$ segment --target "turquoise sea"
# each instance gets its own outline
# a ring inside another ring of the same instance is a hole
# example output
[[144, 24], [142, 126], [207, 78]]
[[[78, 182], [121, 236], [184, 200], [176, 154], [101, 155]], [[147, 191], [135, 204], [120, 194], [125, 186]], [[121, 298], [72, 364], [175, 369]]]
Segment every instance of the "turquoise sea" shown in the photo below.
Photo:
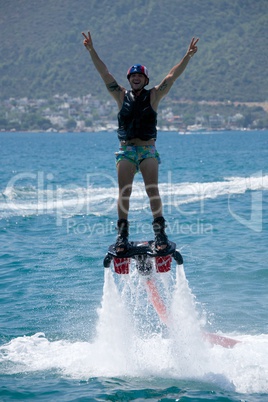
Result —
[[[184, 258], [184, 264], [177, 267], [174, 261], [170, 272], [161, 274], [153, 272], [152, 277], [168, 312], [170, 322], [168, 326], [162, 324], [152, 305], [146, 286], [146, 277], [139, 275], [132, 264], [129, 275], [118, 275], [110, 268], [103, 268], [103, 259], [109, 245], [115, 241], [117, 186], [114, 154], [118, 146], [116, 133], [0, 133], [1, 162], [0, 169], [0, 401], [182, 401], [268, 401], [268, 131], [230, 132], [184, 135], [167, 132], [159, 132], [157, 147], [161, 157], [159, 180], [169, 238], [176, 243]], [[151, 216], [141, 177], [137, 174], [131, 200], [130, 224], [131, 240], [147, 240], [152, 238]], [[241, 341], [231, 348], [210, 344], [202, 334], [211, 332]]]

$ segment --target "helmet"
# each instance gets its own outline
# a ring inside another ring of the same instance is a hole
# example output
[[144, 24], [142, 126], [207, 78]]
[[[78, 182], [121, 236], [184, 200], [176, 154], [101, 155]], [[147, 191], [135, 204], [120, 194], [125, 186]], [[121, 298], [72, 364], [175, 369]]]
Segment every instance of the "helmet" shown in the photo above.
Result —
[[148, 85], [149, 81], [149, 76], [148, 69], [143, 65], [137, 64], [132, 66], [128, 69], [127, 76], [128, 81], [131, 74], [133, 74], [137, 73], [142, 74], [146, 77], [148, 81], [146, 85]]

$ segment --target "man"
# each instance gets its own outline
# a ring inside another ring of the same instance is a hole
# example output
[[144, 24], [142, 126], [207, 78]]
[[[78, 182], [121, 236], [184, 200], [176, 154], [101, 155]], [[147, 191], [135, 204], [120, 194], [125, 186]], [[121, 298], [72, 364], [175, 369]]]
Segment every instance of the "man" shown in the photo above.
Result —
[[84, 45], [89, 52], [94, 65], [106, 85], [107, 89], [117, 103], [119, 111], [118, 116], [119, 127], [117, 132], [121, 147], [116, 155], [119, 191], [118, 202], [118, 220], [117, 224], [118, 234], [115, 246], [117, 252], [123, 253], [127, 251], [129, 246], [128, 239], [128, 221], [129, 203], [135, 172], [140, 171], [143, 177], [146, 191], [149, 198], [151, 210], [153, 215], [153, 229], [155, 233], [155, 250], [163, 250], [168, 244], [168, 239], [165, 230], [165, 220], [162, 213], [162, 204], [158, 187], [158, 167], [160, 160], [155, 144], [157, 133], [156, 127], [157, 121], [157, 109], [160, 101], [169, 91], [175, 81], [184, 71], [190, 59], [197, 51], [197, 43], [199, 39], [192, 38], [191, 42], [185, 55], [179, 63], [173, 67], [160, 84], [147, 91], [143, 88], [150, 83], [147, 67], [137, 64], [129, 68], [127, 75], [131, 89], [127, 91], [123, 86], [119, 85], [104, 63], [99, 57], [93, 45], [90, 32], [88, 34], [82, 33], [84, 37]]

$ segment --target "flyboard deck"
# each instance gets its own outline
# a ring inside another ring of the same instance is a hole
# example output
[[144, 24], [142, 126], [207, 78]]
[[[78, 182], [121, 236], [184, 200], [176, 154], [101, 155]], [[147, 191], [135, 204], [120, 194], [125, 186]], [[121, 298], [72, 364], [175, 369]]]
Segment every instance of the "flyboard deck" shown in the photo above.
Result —
[[[171, 269], [172, 257], [178, 265], [183, 265], [183, 258], [177, 249], [176, 251], [176, 244], [170, 241], [167, 248], [160, 250], [156, 250], [154, 246], [154, 241], [142, 241], [140, 242], [130, 242], [130, 246], [126, 252], [116, 252], [115, 244], [110, 245], [107, 253], [104, 259], [103, 264], [105, 268], [109, 268], [113, 259], [114, 269], [117, 274], [128, 274], [131, 259], [134, 259], [136, 264], [136, 268], [141, 275], [147, 276], [146, 284], [146, 288], [150, 298], [151, 302], [155, 309], [160, 319], [166, 326], [170, 326], [170, 318], [165, 305], [158, 291], [154, 281], [150, 274], [151, 274], [154, 264], [157, 273], [167, 272]], [[220, 345], [226, 348], [231, 348], [241, 342], [231, 338], [211, 333], [204, 332], [203, 334], [204, 338], [214, 345]]]
[[171, 268], [172, 256], [179, 266], [183, 263], [183, 258], [177, 249], [176, 251], [176, 244], [170, 241], [166, 248], [162, 250], [156, 250], [154, 246], [154, 241], [142, 241], [140, 242], [130, 242], [130, 245], [127, 251], [123, 253], [121, 252], [117, 253], [114, 243], [110, 246], [104, 260], [104, 267], [109, 267], [113, 259], [115, 272], [119, 274], [128, 274], [129, 270], [130, 260], [134, 258], [138, 272], [143, 275], [149, 275], [153, 268], [153, 257], [155, 260], [156, 272], [168, 272]]

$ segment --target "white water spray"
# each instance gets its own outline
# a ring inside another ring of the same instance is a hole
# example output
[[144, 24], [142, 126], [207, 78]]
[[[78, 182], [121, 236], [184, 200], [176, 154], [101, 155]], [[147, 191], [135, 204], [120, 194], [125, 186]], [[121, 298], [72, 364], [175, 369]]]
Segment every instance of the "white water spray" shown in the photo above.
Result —
[[96, 329], [96, 336], [93, 342], [69, 342], [65, 340], [50, 341], [41, 333], [30, 336], [19, 337], [0, 347], [0, 372], [7, 374], [48, 370], [58, 371], [61, 375], [84, 380], [94, 377], [118, 377], [122, 376], [150, 378], [155, 377], [170, 379], [190, 379], [214, 383], [221, 388], [243, 393], [268, 393], [268, 365], [267, 361], [268, 347], [268, 335], [251, 336], [247, 335], [239, 335], [241, 342], [230, 350], [218, 345], [211, 346], [203, 339], [200, 319], [196, 309], [195, 298], [191, 291], [182, 266], [177, 266], [175, 279], [171, 273], [153, 274], [152, 278], [169, 313], [169, 326], [162, 324], [153, 308], [146, 290], [146, 278], [141, 276], [134, 270], [128, 275], [116, 275], [109, 269], [105, 269], [102, 302], [98, 312], [99, 317]]

